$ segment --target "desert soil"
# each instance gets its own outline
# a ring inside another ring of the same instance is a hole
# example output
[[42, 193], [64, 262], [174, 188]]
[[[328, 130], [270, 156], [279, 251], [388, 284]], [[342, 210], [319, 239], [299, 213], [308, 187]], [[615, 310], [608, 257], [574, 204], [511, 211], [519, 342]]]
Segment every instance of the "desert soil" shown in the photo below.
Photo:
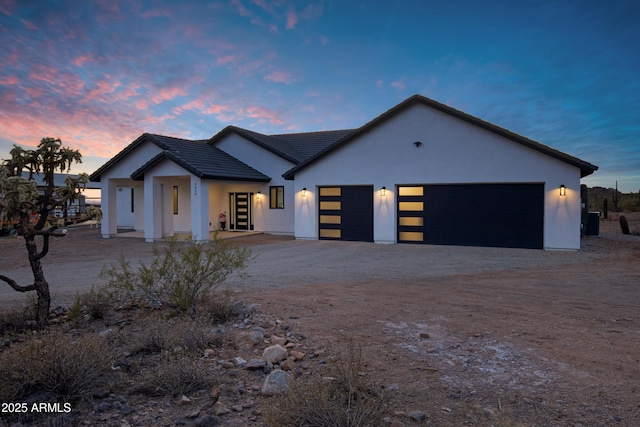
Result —
[[[233, 276], [225, 285], [247, 304], [260, 303], [263, 311], [289, 324], [292, 330], [328, 347], [353, 340], [362, 347], [365, 364], [363, 374], [385, 386], [393, 395], [393, 410], [405, 425], [418, 425], [401, 413], [417, 410], [427, 413], [426, 425], [640, 426], [640, 235], [622, 236], [616, 215], [600, 223], [601, 237], [582, 238], [580, 251], [568, 252], [412, 245], [381, 245], [353, 242], [298, 241], [282, 236], [256, 235], [235, 239], [238, 245], [251, 246], [255, 258], [247, 269], [248, 277]], [[54, 241], [49, 255], [42, 261], [57, 304], [68, 304], [73, 295], [103, 281], [97, 276], [103, 265], [123, 255], [133, 261], [150, 259], [152, 245], [133, 238], [102, 239], [97, 229], [73, 228], [66, 237]], [[0, 272], [27, 285], [29, 273], [21, 239], [1, 238], [0, 243]], [[2, 284], [0, 305], [13, 305], [23, 297]], [[640, 232], [640, 214], [626, 213], [632, 231]]]

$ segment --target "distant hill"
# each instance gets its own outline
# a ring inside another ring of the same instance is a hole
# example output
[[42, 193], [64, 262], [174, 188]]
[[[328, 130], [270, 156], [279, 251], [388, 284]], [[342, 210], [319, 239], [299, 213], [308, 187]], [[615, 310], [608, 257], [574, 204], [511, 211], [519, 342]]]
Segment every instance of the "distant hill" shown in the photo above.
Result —
[[588, 188], [589, 206], [589, 211], [598, 211], [602, 212], [605, 198], [607, 199], [608, 208], [609, 212], [636, 211], [640, 211], [640, 193], [622, 193], [612, 188], [596, 187]]

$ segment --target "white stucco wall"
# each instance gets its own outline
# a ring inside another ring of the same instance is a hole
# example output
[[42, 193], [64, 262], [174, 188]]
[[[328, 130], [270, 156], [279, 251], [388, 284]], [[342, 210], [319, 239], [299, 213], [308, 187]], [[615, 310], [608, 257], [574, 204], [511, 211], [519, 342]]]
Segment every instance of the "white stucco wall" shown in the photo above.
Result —
[[[236, 134], [231, 133], [218, 142], [216, 146], [231, 155], [271, 178], [271, 182], [254, 184], [246, 183], [234, 185], [230, 183], [224, 190], [227, 194], [227, 200], [229, 192], [261, 192], [261, 199], [254, 198], [254, 230], [277, 234], [294, 234], [294, 182], [282, 179], [282, 174], [292, 168], [294, 164], [266, 150]], [[284, 186], [285, 205], [284, 209], [269, 209], [270, 186]]]
[[[419, 103], [415, 104], [299, 173], [295, 177], [296, 212], [295, 217], [295, 237], [303, 239], [317, 239], [317, 186], [334, 185], [374, 185], [374, 241], [393, 243], [396, 238], [395, 186], [410, 184], [485, 183], [545, 183], [544, 246], [549, 249], [579, 249], [580, 199], [580, 170], [561, 161]], [[561, 198], [558, 193], [561, 183], [567, 186], [567, 196]], [[383, 186], [387, 187], [386, 197], [381, 197], [379, 190]], [[300, 190], [305, 187], [309, 190], [303, 200]], [[419, 141], [423, 144], [416, 148], [415, 141]]]
[[[105, 238], [116, 234], [118, 223], [118, 210], [126, 210], [127, 207], [119, 206], [117, 192], [117, 187], [129, 187], [133, 186], [136, 188], [135, 197], [135, 215], [133, 227], [137, 230], [142, 230], [144, 227], [144, 192], [142, 183], [136, 182], [130, 179], [131, 174], [156, 155], [162, 151], [154, 143], [144, 142], [125, 157], [102, 174], [101, 179], [101, 202], [103, 213], [103, 218], [101, 226], [101, 233]], [[127, 219], [123, 225], [130, 226], [130, 220]]]

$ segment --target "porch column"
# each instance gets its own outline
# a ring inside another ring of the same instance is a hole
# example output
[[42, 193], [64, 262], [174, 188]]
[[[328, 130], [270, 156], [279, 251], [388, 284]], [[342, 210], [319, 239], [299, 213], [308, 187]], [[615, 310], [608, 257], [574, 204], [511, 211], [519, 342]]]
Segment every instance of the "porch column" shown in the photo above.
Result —
[[162, 186], [155, 177], [150, 176], [144, 178], [144, 233], [145, 241], [150, 242], [162, 238], [162, 223], [164, 216], [162, 210], [164, 207], [162, 203]]
[[101, 201], [102, 211], [101, 233], [103, 238], [108, 238], [117, 235], [117, 213], [116, 190], [116, 186], [112, 179], [101, 179]]
[[209, 217], [208, 213], [209, 205], [208, 201], [209, 199], [208, 184], [201, 179], [191, 174], [190, 186], [191, 184], [191, 225], [192, 241], [209, 241]]

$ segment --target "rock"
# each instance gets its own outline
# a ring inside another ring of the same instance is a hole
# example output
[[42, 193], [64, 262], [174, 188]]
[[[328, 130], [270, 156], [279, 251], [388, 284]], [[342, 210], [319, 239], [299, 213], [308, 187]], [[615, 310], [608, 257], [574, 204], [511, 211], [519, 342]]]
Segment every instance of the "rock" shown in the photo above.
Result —
[[404, 423], [398, 420], [393, 420], [390, 425], [390, 427], [404, 427]]
[[288, 353], [286, 349], [282, 346], [277, 344], [265, 348], [263, 352], [262, 357], [267, 363], [276, 363], [286, 359]]
[[287, 342], [287, 338], [278, 336], [277, 335], [273, 335], [270, 339], [272, 345], [278, 344], [284, 346]]
[[245, 359], [239, 356], [234, 358], [234, 361], [237, 366], [242, 366], [246, 364], [247, 363]]
[[423, 339], [427, 339], [431, 337], [430, 336], [429, 334], [425, 332], [421, 332], [419, 335], [419, 337]]
[[232, 410], [236, 412], [240, 412], [244, 409], [242, 405], [233, 405], [231, 408]]
[[211, 398], [215, 401], [216, 401], [219, 399], [221, 392], [221, 391], [220, 387], [213, 387], [210, 393]]
[[182, 405], [191, 404], [192, 402], [192, 400], [186, 396], [184, 395], [182, 395], [180, 399], [179, 404]]
[[231, 369], [235, 367], [235, 365], [233, 362], [225, 360], [221, 360], [217, 362], [224, 368], [227, 369]]
[[217, 417], [209, 415], [203, 415], [195, 420], [194, 422], [194, 426], [197, 427], [212, 427], [220, 425], [220, 421]]
[[96, 408], [99, 412], [103, 412], [107, 411], [111, 409], [111, 403], [107, 402], [108, 401], [103, 401], [96, 406]]
[[255, 303], [254, 303], [246, 306], [245, 310], [247, 314], [253, 314], [260, 313], [262, 308], [261, 304]]
[[295, 361], [299, 361], [304, 359], [305, 355], [305, 353], [296, 350], [292, 350], [288, 353], [294, 358]]
[[111, 337], [115, 334], [115, 331], [113, 329], [109, 328], [98, 333], [98, 335], [100, 338], [107, 339]]
[[426, 421], [427, 417], [424, 411], [412, 411], [407, 413], [407, 416], [411, 418], [413, 420], [419, 423], [422, 423]]
[[208, 348], [204, 350], [204, 357], [207, 358], [214, 357], [215, 355], [215, 350], [210, 348]]
[[296, 368], [296, 364], [293, 360], [289, 359], [282, 361], [280, 364], [281, 369], [287, 371], [292, 371]]
[[256, 330], [251, 330], [249, 331], [243, 331], [236, 334], [235, 341], [235, 345], [236, 349], [241, 350], [250, 350], [258, 344], [262, 342], [263, 338], [263, 332]]
[[275, 370], [268, 375], [265, 379], [261, 392], [264, 395], [284, 394], [290, 390], [288, 383], [290, 375], [285, 372], [281, 370]]
[[219, 401], [214, 404], [213, 409], [214, 414], [220, 416], [220, 415], [224, 415], [230, 413], [231, 411], [228, 407]]
[[185, 415], [185, 418], [191, 418], [189, 419], [196, 418], [199, 416], [200, 416], [201, 410], [199, 409], [195, 409]]
[[246, 364], [245, 368], [249, 370], [259, 370], [263, 369], [266, 365], [266, 363], [264, 359], [250, 359]]

